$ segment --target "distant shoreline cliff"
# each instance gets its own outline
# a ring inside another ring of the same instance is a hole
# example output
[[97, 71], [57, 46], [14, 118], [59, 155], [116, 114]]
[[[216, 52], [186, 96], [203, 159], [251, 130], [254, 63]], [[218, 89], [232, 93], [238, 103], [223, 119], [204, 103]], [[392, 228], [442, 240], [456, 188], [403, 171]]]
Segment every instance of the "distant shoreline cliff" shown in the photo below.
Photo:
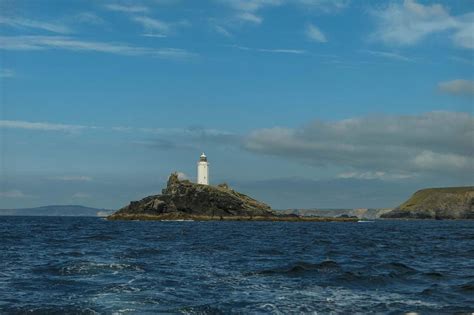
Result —
[[357, 209], [293, 209], [279, 210], [278, 213], [286, 215], [296, 215], [304, 217], [357, 217], [358, 219], [369, 220], [380, 219], [381, 215], [388, 212], [392, 210], [392, 208], [375, 209], [367, 208], [359, 208]]
[[456, 187], [421, 189], [414, 194], [405, 202], [398, 207], [391, 211], [382, 215], [381, 218], [412, 219], [474, 219], [474, 186]]
[[231, 189], [225, 184], [214, 186], [197, 184], [186, 180], [179, 180], [177, 173], [172, 173], [169, 178], [167, 185], [160, 195], [149, 196], [139, 201], [133, 201], [107, 218], [111, 220], [224, 220], [283, 221], [356, 221], [356, 218], [302, 218], [296, 215], [280, 215], [266, 204]]

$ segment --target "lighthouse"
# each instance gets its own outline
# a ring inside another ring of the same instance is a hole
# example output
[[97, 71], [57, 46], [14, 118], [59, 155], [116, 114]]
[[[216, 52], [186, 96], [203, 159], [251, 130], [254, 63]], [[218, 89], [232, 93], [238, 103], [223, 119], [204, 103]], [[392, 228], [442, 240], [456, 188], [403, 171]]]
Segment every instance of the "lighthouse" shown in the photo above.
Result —
[[208, 166], [209, 164], [207, 160], [207, 156], [203, 153], [202, 153], [198, 162], [197, 169], [197, 183], [200, 184], [205, 185], [209, 185], [209, 168]]

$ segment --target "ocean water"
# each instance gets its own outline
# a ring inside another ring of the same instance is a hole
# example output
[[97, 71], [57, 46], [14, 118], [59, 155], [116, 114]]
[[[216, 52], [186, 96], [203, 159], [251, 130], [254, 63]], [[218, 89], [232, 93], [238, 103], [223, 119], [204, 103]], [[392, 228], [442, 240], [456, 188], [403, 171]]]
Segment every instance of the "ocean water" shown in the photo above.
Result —
[[425, 314], [474, 313], [474, 221], [380, 221], [360, 223], [270, 222], [111, 222], [98, 218], [44, 217], [0, 217], [0, 313], [76, 314], [132, 314], [175, 313], [192, 314], [271, 313], [365, 314], [370, 313], [396, 314], [414, 312]]

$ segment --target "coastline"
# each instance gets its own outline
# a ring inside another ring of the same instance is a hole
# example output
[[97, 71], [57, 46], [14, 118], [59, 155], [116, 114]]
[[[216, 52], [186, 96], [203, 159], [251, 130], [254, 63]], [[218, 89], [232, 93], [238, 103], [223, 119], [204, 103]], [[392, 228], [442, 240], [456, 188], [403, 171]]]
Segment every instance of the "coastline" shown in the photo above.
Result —
[[196, 215], [184, 214], [170, 213], [168, 214], [153, 215], [151, 214], [114, 214], [107, 217], [106, 219], [112, 221], [168, 221], [177, 220], [200, 221], [262, 221], [285, 222], [357, 222], [361, 219], [355, 218], [347, 218], [315, 217], [278, 216], [216, 216]]

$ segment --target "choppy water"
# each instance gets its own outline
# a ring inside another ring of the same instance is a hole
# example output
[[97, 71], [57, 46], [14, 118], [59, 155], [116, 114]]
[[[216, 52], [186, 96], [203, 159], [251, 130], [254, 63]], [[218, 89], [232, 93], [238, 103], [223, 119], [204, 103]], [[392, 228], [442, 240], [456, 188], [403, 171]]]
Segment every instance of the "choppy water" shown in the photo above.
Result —
[[261, 222], [110, 222], [96, 218], [26, 217], [0, 217], [0, 313], [146, 313], [156, 312], [214, 314], [225, 313], [371, 313], [474, 313], [474, 221], [379, 221], [368, 223]]

